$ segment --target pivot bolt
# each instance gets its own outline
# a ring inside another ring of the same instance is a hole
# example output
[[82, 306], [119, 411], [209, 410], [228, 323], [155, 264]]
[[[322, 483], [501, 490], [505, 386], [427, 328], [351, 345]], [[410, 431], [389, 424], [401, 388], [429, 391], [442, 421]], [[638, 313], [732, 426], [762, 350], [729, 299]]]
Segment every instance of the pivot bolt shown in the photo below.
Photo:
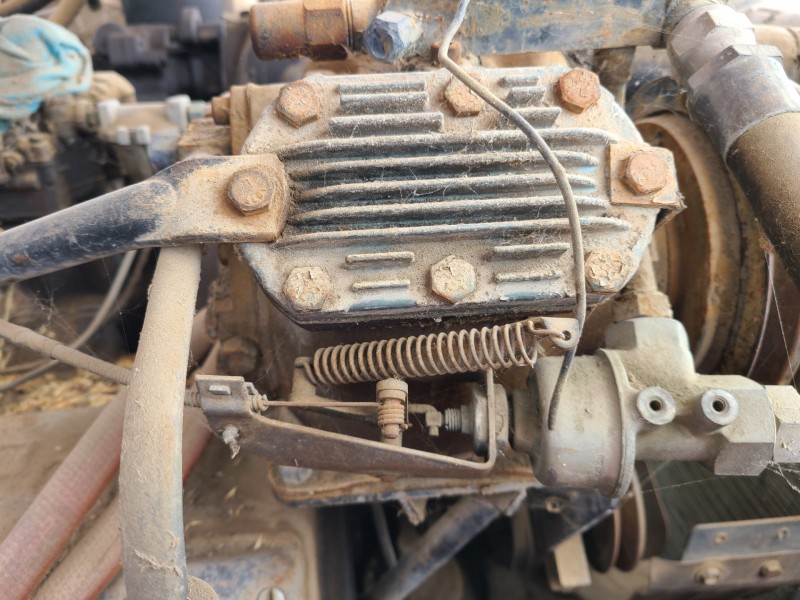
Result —
[[668, 182], [669, 169], [663, 158], [658, 153], [647, 151], [641, 151], [633, 154], [628, 160], [623, 181], [635, 193], [639, 195], [654, 193], [664, 188]]
[[280, 91], [275, 108], [277, 115], [295, 128], [299, 128], [317, 119], [321, 110], [321, 105], [318, 91], [314, 85], [306, 81], [298, 81], [285, 85]]
[[431, 266], [431, 288], [433, 292], [445, 300], [454, 304], [464, 299], [475, 291], [477, 283], [475, 268], [467, 261], [459, 257], [452, 255]]
[[238, 172], [233, 176], [228, 186], [227, 193], [229, 199], [238, 210], [245, 215], [252, 215], [260, 213], [268, 209], [274, 197], [278, 191], [275, 181], [269, 174], [257, 168], [249, 168]]
[[283, 291], [289, 301], [296, 310], [302, 312], [320, 310], [332, 291], [332, 285], [329, 275], [322, 269], [318, 267], [297, 267], [291, 271], [284, 284]]
[[558, 91], [562, 102], [566, 108], [575, 113], [581, 113], [599, 101], [601, 93], [600, 81], [596, 73], [580, 68], [575, 68], [560, 77], [558, 83]]

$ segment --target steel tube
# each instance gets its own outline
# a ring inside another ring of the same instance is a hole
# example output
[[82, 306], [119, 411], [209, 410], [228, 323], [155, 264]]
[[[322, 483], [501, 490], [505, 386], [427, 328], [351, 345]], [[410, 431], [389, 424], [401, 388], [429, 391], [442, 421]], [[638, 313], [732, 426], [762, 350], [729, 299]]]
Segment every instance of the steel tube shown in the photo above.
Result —
[[149, 297], [149, 301], [129, 389], [122, 443], [120, 474], [120, 527], [122, 538], [122, 560], [127, 596], [132, 600], [148, 599], [181, 600], [187, 598], [188, 590], [183, 524], [181, 469], [181, 443], [183, 406], [191, 332], [200, 275], [201, 251], [199, 246], [161, 249]]
[[455, 504], [415, 543], [402, 556], [396, 567], [386, 573], [379, 581], [369, 597], [372, 600], [401, 600], [413, 592], [501, 514], [499, 508], [485, 497], [468, 496], [461, 499]]

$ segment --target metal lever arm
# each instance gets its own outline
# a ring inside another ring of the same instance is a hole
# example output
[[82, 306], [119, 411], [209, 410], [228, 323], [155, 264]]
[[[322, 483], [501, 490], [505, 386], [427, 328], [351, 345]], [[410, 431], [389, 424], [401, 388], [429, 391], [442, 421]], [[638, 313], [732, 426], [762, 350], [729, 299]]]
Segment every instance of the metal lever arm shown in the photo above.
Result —
[[[248, 156], [195, 158], [180, 162], [143, 181], [0, 233], [0, 285], [45, 274], [107, 256], [139, 248], [225, 242], [273, 242], [280, 234], [286, 219], [287, 189], [282, 164], [274, 154]], [[233, 175], [242, 170], [256, 168], [268, 174], [277, 187], [267, 210], [259, 214], [246, 216], [237, 210], [227, 197], [227, 189]]]

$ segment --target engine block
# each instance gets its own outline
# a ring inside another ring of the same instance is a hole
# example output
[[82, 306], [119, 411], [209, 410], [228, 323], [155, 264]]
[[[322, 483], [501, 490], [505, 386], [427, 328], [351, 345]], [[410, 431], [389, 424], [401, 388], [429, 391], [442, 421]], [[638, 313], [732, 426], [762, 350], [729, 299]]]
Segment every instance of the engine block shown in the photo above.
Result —
[[[330, 326], [343, 323], [405, 321], [453, 316], [551, 313], [573, 309], [575, 292], [572, 252], [564, 203], [549, 168], [521, 131], [444, 70], [357, 76], [316, 76], [288, 85], [264, 112], [243, 146], [243, 154], [275, 153], [283, 163], [289, 183], [290, 205], [286, 228], [274, 244], [241, 244], [240, 251], [266, 292], [293, 320], [308, 326]], [[585, 246], [590, 305], [621, 289], [633, 274], [648, 243], [660, 210], [681, 207], [671, 153], [645, 145], [632, 123], [606, 91], [565, 79], [566, 68], [549, 67], [516, 69], [476, 69], [472, 73], [538, 128], [566, 169], [578, 203]], [[637, 173], [630, 174], [634, 156], [644, 157], [638, 175], [657, 186], [637, 185]]]

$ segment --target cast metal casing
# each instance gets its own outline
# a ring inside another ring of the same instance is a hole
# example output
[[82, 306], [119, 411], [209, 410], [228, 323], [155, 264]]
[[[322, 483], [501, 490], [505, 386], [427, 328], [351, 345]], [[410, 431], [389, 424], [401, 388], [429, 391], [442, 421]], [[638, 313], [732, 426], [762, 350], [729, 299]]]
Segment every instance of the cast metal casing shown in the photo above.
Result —
[[[552, 175], [538, 152], [529, 150], [527, 138], [507, 120], [468, 91], [445, 70], [440, 71], [308, 78], [287, 86], [265, 110], [242, 147], [242, 154], [276, 153], [284, 165], [292, 197], [287, 224], [280, 238], [272, 244], [241, 244], [240, 251], [268, 296], [293, 319], [306, 326], [327, 327], [349, 323], [412, 322], [427, 318], [553, 313], [574, 308], [573, 259], [564, 204]], [[590, 305], [621, 289], [634, 272], [653, 231], [659, 210], [681, 207], [671, 153], [644, 144], [634, 126], [607, 91], [582, 112], [571, 112], [558, 84], [567, 71], [562, 67], [513, 69], [474, 69], [472, 73], [537, 127], [566, 168], [579, 206], [586, 253]], [[628, 158], [643, 151], [657, 155], [667, 173], [664, 187], [645, 193], [634, 191], [624, 182]]]

